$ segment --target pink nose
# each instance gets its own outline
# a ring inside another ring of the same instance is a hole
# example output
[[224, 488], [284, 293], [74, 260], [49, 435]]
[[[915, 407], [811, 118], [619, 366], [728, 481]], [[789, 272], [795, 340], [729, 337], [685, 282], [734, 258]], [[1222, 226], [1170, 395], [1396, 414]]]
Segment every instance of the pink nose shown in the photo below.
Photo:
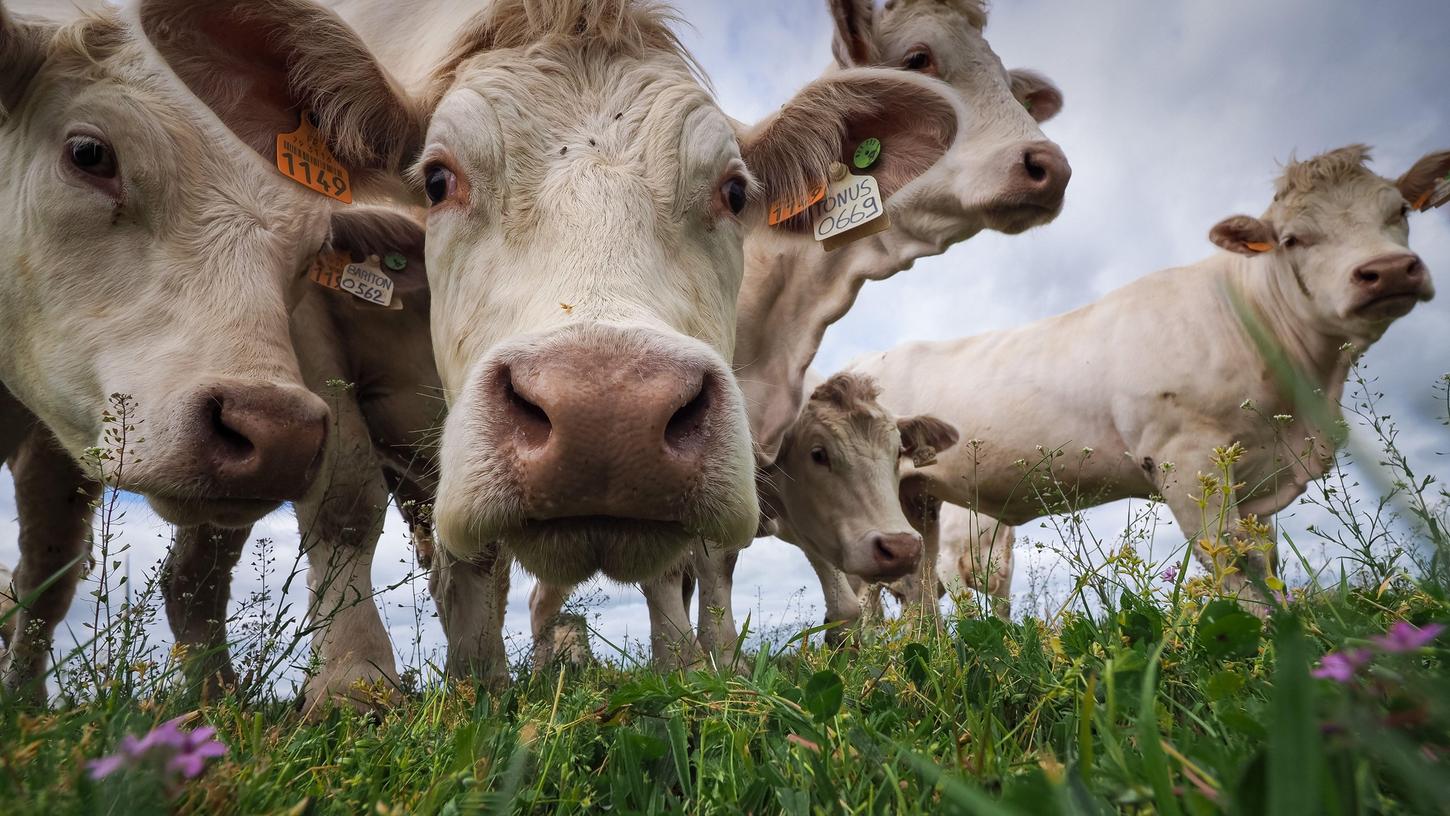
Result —
[[1028, 144], [1021, 152], [1018, 162], [1012, 171], [1008, 196], [1021, 202], [1047, 210], [1056, 211], [1062, 206], [1072, 171], [1065, 155], [1055, 143], [1045, 140]]
[[657, 521], [680, 521], [708, 473], [711, 455], [719, 450], [731, 426], [724, 395], [726, 371], [690, 350], [671, 349], [646, 333], [608, 329], [576, 334], [563, 342], [510, 356], [492, 369], [482, 395], [482, 409], [502, 450], [512, 447], [513, 473], [529, 519], [554, 519], [591, 516]]
[[1411, 253], [1400, 253], [1376, 258], [1356, 268], [1352, 278], [1367, 299], [1400, 295], [1414, 295], [1420, 293], [1427, 277], [1427, 270], [1419, 256]]
[[884, 534], [878, 533], [872, 535], [870, 541], [872, 547], [873, 561], [877, 569], [877, 574], [869, 577], [879, 580], [890, 580], [906, 575], [917, 568], [923, 551], [923, 540], [914, 533]]
[[302, 498], [316, 474], [328, 427], [328, 410], [322, 399], [300, 387], [223, 383], [202, 389], [195, 400], [194, 419], [196, 431], [191, 437], [192, 452], [202, 481], [220, 498], [229, 498], [286, 501]]

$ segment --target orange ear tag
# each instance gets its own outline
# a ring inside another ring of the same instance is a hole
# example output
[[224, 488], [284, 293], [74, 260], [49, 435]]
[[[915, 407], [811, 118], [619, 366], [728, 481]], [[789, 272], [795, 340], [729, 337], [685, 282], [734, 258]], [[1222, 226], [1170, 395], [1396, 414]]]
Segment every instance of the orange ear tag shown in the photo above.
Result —
[[809, 190], [806, 196], [790, 201], [777, 201], [772, 204], [769, 211], [768, 222], [769, 226], [775, 226], [788, 220], [801, 213], [824, 198], [826, 193], [826, 185], [824, 181]]
[[337, 290], [341, 290], [341, 278], [345, 267], [351, 262], [347, 253], [334, 251], [333, 252], [319, 253], [313, 261], [308, 271], [308, 278], [314, 282], [326, 288]]
[[1272, 244], [1265, 242], [1246, 242], [1245, 247], [1250, 250], [1257, 253], [1262, 253], [1270, 251], [1273, 247]]
[[349, 205], [353, 200], [348, 171], [335, 157], [311, 121], [311, 111], [301, 115], [298, 128], [290, 133], [278, 133], [276, 143], [276, 166], [281, 173], [304, 186]]
[[1425, 192], [1413, 205], [1413, 209], [1423, 212], [1442, 206], [1450, 201], [1450, 175], [1447, 175], [1444, 179], [1440, 180], [1435, 187]]

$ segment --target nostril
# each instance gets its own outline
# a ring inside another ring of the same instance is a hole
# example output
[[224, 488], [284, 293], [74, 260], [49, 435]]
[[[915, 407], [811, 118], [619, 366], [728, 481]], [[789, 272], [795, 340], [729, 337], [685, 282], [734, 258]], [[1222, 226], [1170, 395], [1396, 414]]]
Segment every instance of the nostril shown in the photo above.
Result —
[[222, 395], [213, 395], [209, 401], [210, 422], [215, 444], [227, 459], [234, 461], [244, 459], [252, 455], [256, 449], [254, 444], [248, 436], [228, 422], [226, 414], [226, 405]]
[[1048, 169], [1038, 162], [1035, 157], [1033, 152], [1029, 151], [1023, 155], [1023, 164], [1029, 177], [1036, 182], [1042, 182], [1046, 180], [1049, 174]]
[[666, 425], [664, 435], [665, 444], [672, 449], [679, 449], [689, 447], [692, 440], [700, 436], [705, 426], [712, 404], [712, 389], [707, 378], [702, 378], [695, 394], [671, 416]]
[[1379, 274], [1375, 272], [1363, 269], [1360, 269], [1355, 272], [1354, 276], [1357, 283], [1364, 285], [1372, 285], [1378, 282], [1380, 278]]
[[897, 555], [887, 546], [885, 537], [879, 535], [873, 537], [874, 552], [878, 561], [888, 565], [894, 563], [897, 559]]
[[510, 371], [505, 368], [499, 374], [509, 418], [523, 443], [530, 448], [542, 447], [548, 440], [552, 431], [552, 424], [546, 411], [541, 407], [521, 394], [516, 388]]

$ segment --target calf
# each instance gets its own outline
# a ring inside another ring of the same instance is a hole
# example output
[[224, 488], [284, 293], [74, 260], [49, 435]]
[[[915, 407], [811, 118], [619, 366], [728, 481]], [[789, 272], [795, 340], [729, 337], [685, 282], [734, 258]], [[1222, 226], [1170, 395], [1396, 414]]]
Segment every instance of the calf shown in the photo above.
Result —
[[[0, 222], [0, 259], [16, 274], [0, 277], [0, 414], [23, 418], [0, 435], [0, 454], [18, 468], [17, 487], [56, 501], [22, 503], [21, 559], [14, 576], [14, 594], [24, 600], [6, 686], [23, 685], [42, 669], [51, 633], [75, 589], [96, 478], [144, 495], [165, 520], [243, 528], [285, 501], [303, 498], [318, 470], [329, 425], [326, 403], [303, 387], [287, 316], [300, 297], [302, 275], [335, 228], [331, 199], [275, 173], [281, 135], [316, 123], [315, 149], [328, 155], [332, 196], [390, 192], [402, 158], [421, 138], [421, 119], [340, 19], [302, 0], [272, 0], [258, 4], [140, 0], [124, 10], [105, 7], [64, 22], [17, 16], [0, 7], [0, 191], [11, 210]], [[39, 590], [56, 570], [72, 573]]]
[[[1051, 474], [1089, 504], [1130, 497], [1162, 497], [1190, 541], [1217, 535], [1216, 519], [1226, 512], [1231, 534], [1241, 519], [1274, 514], [1303, 493], [1309, 482], [1324, 474], [1333, 456], [1340, 399], [1349, 367], [1392, 323], [1434, 295], [1429, 270], [1408, 247], [1410, 205], [1450, 169], [1450, 151], [1427, 155], [1396, 182], [1367, 170], [1368, 148], [1351, 146], [1286, 166], [1269, 207], [1261, 217], [1232, 216], [1213, 227], [1209, 238], [1224, 251], [1190, 266], [1154, 273], [1076, 311], [1015, 329], [944, 342], [916, 342], [863, 358], [850, 368], [879, 379], [883, 403], [898, 413], [933, 412], [981, 442], [960, 446], [908, 478], [904, 490], [920, 509], [944, 501], [981, 510], [1009, 524], [1020, 524], [1049, 512], [1024, 477], [1024, 464], [1050, 460]], [[1227, 591], [1263, 601], [1249, 581], [1269, 575], [1273, 553], [1250, 552], [1224, 578]], [[1225, 495], [1206, 495], [1197, 475], [1215, 473], [1214, 448], [1238, 443], [1244, 448]], [[1275, 373], [1274, 355], [1299, 374], [1300, 385], [1285, 383]], [[934, 556], [932, 534], [927, 535], [928, 560]], [[1059, 447], [1083, 454], [1052, 456]]]

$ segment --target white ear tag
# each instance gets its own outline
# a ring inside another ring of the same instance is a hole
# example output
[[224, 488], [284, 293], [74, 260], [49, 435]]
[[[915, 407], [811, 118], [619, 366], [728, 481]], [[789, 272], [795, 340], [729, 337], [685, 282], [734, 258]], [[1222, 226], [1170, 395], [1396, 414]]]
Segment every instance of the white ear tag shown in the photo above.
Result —
[[[830, 172], [830, 183], [820, 207], [820, 215], [813, 226], [816, 240], [824, 242], [827, 252], [845, 244], [890, 227], [889, 218], [883, 223], [873, 223], [885, 215], [884, 205], [876, 179], [869, 175], [851, 175], [843, 164], [833, 162]], [[873, 225], [868, 229], [862, 229], [868, 224]]]
[[362, 263], [349, 263], [343, 269], [338, 288], [368, 302], [387, 308], [393, 300], [394, 281], [381, 270], [378, 256], [374, 255]]

